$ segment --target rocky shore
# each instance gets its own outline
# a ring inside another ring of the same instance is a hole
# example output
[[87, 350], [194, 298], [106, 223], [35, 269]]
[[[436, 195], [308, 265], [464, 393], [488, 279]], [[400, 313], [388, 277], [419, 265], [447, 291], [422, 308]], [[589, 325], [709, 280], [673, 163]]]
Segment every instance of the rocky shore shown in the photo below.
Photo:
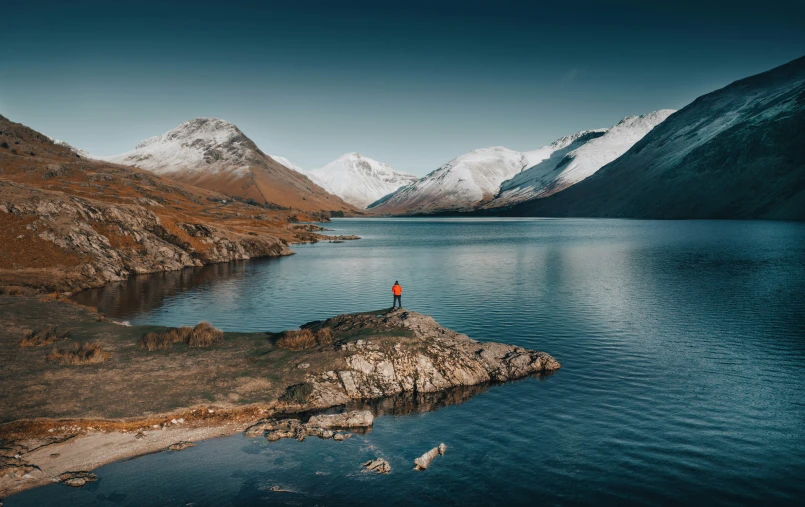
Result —
[[229, 196], [169, 179], [144, 170], [80, 157], [68, 148], [31, 129], [0, 116], [0, 134], [9, 148], [0, 148], [0, 294], [44, 292], [72, 292], [126, 279], [133, 274], [172, 271], [187, 267], [237, 260], [288, 255], [292, 244], [357, 239], [353, 236], [327, 236], [320, 233], [322, 227], [300, 222], [327, 221], [336, 210], [306, 211], [234, 200]]
[[[268, 439], [317, 437], [343, 441], [352, 432], [370, 429], [375, 415], [430, 409], [439, 404], [457, 403], [483, 390], [483, 386], [536, 374], [549, 374], [561, 367], [549, 354], [500, 343], [480, 342], [442, 326], [426, 315], [399, 309], [343, 315], [303, 325], [301, 330], [278, 333], [225, 333], [223, 340], [203, 349], [192, 349], [180, 343], [167, 350], [148, 351], [138, 345], [143, 334], [158, 328], [120, 327], [77, 305], [16, 297], [0, 297], [0, 360], [10, 366], [1, 370], [3, 411], [0, 420], [0, 498], [21, 490], [69, 477], [76, 486], [80, 481], [65, 473], [89, 472], [102, 464], [151, 452], [184, 449], [199, 440], [239, 432]], [[99, 365], [67, 366], [42, 360], [48, 350], [18, 346], [31, 320], [43, 321], [43, 314], [59, 322], [68, 342], [91, 340], [104, 348], [109, 358]], [[328, 338], [307, 342], [287, 338], [309, 336]], [[201, 393], [215, 401], [199, 404]]]

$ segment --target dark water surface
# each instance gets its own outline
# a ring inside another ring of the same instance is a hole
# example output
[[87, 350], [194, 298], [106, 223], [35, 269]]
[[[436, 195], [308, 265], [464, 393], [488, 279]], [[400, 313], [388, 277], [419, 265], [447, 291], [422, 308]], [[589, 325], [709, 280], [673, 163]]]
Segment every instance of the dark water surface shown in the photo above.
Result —
[[[80, 490], [53, 484], [6, 499], [6, 507], [45, 505], [319, 505], [637, 504], [802, 504], [805, 499], [805, 224], [769, 222], [412, 219], [408, 220], [338, 220], [331, 225], [340, 234], [358, 234], [362, 241], [295, 247], [295, 257], [228, 264], [140, 278], [83, 296], [111, 315], [137, 323], [180, 325], [206, 320], [223, 329], [249, 331], [278, 330], [336, 314], [390, 306], [392, 282], [401, 280], [404, 307], [432, 315], [442, 324], [483, 340], [496, 340], [547, 351], [564, 365], [556, 375], [484, 389], [464, 402], [427, 412], [379, 417], [372, 432], [340, 443], [315, 439], [269, 443], [237, 436], [208, 441], [186, 451], [151, 455], [98, 468], [99, 482]], [[425, 472], [411, 472], [413, 459], [443, 441], [449, 450]], [[362, 474], [360, 462], [378, 456], [386, 458], [394, 468], [389, 476]], [[271, 486], [294, 491], [276, 494]]]

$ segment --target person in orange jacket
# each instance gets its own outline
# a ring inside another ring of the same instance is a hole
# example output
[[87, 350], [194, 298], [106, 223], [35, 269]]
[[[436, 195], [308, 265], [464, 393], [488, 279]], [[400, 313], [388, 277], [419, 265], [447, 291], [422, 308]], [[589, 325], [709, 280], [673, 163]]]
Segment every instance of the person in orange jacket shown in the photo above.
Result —
[[399, 308], [402, 308], [401, 299], [402, 292], [402, 288], [398, 281], [396, 281], [392, 288], [393, 298], [393, 303], [392, 310], [399, 302]]

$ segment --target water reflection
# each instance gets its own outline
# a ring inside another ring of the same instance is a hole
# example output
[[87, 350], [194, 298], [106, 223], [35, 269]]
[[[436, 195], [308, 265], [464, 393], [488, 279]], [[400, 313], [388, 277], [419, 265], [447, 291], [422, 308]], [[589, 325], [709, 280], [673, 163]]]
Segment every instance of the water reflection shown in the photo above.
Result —
[[83, 291], [74, 296], [73, 300], [81, 304], [95, 307], [106, 315], [118, 318], [127, 318], [146, 313], [161, 307], [165, 300], [185, 292], [224, 280], [239, 280], [245, 276], [248, 262], [259, 263], [277, 262], [277, 259], [261, 259], [248, 261], [244, 260], [208, 265], [201, 267], [189, 267], [181, 270], [150, 274], [135, 275], [125, 281], [113, 282], [102, 287]]

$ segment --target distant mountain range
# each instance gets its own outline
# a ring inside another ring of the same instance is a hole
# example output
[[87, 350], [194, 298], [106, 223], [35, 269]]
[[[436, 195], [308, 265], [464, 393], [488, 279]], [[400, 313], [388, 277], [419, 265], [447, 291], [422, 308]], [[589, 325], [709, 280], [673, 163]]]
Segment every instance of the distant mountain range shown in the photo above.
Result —
[[736, 82], [699, 98], [658, 125], [624, 154], [583, 181], [549, 197], [528, 201], [505, 210], [504, 214], [526, 216], [570, 216], [686, 219], [693, 218], [740, 218], [805, 219], [805, 56], [772, 70]]
[[501, 182], [515, 175], [538, 160], [536, 152], [521, 153], [504, 147], [491, 147], [475, 150], [455, 158], [435, 171], [403, 187], [371, 204], [368, 209], [378, 213], [391, 214], [424, 214], [443, 211], [465, 211], [473, 209], [479, 204], [492, 199], [498, 191]]
[[[142, 168], [157, 174], [247, 201], [271, 207], [353, 214], [370, 213], [396, 215], [467, 213], [490, 215], [674, 218], [805, 218], [805, 56], [780, 67], [737, 82], [699, 98], [678, 112], [665, 109], [638, 116], [629, 116], [610, 128], [580, 131], [536, 150], [519, 152], [501, 146], [477, 149], [459, 156], [421, 178], [398, 171], [388, 165], [356, 153], [348, 153], [319, 169], [305, 171], [284, 157], [264, 153], [232, 123], [212, 118], [199, 118], [182, 123], [177, 128], [139, 143], [133, 151], [101, 160]], [[52, 140], [82, 158], [93, 158], [89, 154], [62, 141]]]
[[609, 129], [586, 130], [561, 138], [547, 146], [529, 152], [517, 152], [504, 147], [478, 149], [456, 158], [424, 177], [386, 196], [369, 206], [373, 212], [395, 214], [420, 214], [491, 209], [508, 206], [560, 191], [584, 179], [625, 152], [655, 126], [672, 114], [673, 110], [661, 110], [641, 116], [628, 117]]

